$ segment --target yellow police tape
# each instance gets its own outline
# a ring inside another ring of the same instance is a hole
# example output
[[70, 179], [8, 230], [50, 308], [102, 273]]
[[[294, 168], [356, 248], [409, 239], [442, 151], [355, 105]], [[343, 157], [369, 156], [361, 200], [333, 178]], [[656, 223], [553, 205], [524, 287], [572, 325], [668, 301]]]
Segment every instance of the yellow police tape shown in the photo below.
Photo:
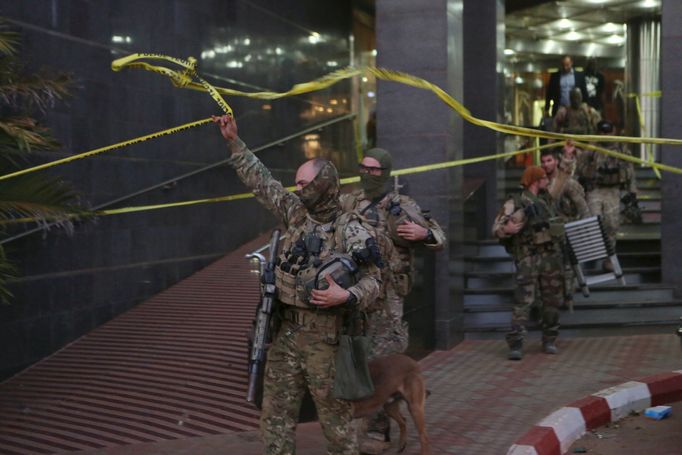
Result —
[[[461, 104], [438, 86], [418, 77], [397, 71], [373, 67], [368, 67], [361, 69], [349, 67], [329, 74], [312, 81], [294, 85], [289, 91], [279, 93], [275, 92], [246, 92], [220, 87], [215, 87], [199, 76], [196, 70], [196, 59], [191, 57], [186, 60], [159, 54], [142, 53], [129, 55], [112, 62], [112, 69], [116, 72], [128, 67], [142, 69], [169, 77], [175, 86], [208, 92], [225, 114], [233, 115], [233, 110], [220, 94], [271, 100], [324, 89], [342, 80], [369, 72], [379, 79], [396, 82], [431, 91], [466, 120], [473, 124], [508, 134], [558, 140], [573, 140], [583, 148], [594, 150], [629, 161], [652, 166], [656, 170], [660, 169], [682, 175], [682, 169], [637, 158], [600, 147], [587, 144], [581, 141], [615, 142], [682, 145], [682, 139], [643, 138], [620, 136], [586, 135], [561, 134], [494, 122], [476, 118]], [[43, 169], [170, 134], [211, 122], [210, 118], [189, 123], [37, 166], [0, 176], [1, 180]], [[560, 142], [539, 147], [532, 147], [524, 150], [420, 166], [394, 171], [391, 175], [404, 175], [498, 159], [560, 145]], [[252, 193], [243, 193], [223, 197], [154, 205], [122, 208], [96, 212], [96, 215], [108, 215], [213, 202], [224, 202], [252, 197]], [[139, 61], [144, 59], [166, 61], [182, 67], [183, 72]], [[359, 177], [342, 179], [343, 184], [357, 182]], [[651, 92], [645, 96], [660, 96], [660, 92]], [[12, 222], [33, 221], [28, 219], [16, 219]]]
[[[637, 113], [642, 134], [646, 134], [646, 129], [644, 117], [642, 112], [640, 98], [639, 94], [635, 93], [629, 93], [627, 96], [630, 98], [634, 98]], [[646, 144], [645, 149], [648, 159], [648, 166], [655, 162], [655, 158], [650, 144]], [[648, 97], [662, 97], [662, 91], [656, 91], [654, 92], [643, 93], [641, 96]], [[660, 170], [656, 167], [653, 168], [655, 174], [658, 179], [661, 179], [661, 175]]]
[[153, 139], [172, 134], [198, 126], [206, 124], [211, 122], [211, 118], [199, 120], [156, 132], [96, 149], [53, 161], [0, 176], [0, 181], [21, 175], [74, 161], [80, 159], [97, 155], [112, 150], [121, 148]]
[[[379, 79], [396, 82], [431, 91], [466, 120], [473, 124], [509, 134], [558, 140], [564, 140], [568, 139], [590, 141], [682, 145], [682, 139], [650, 138], [621, 136], [581, 135], [547, 132], [529, 128], [503, 124], [476, 118], [460, 103], [438, 86], [423, 79], [403, 72], [383, 68], [371, 67], [358, 68], [348, 67], [323, 76], [315, 80], [294, 85], [291, 89], [285, 92], [247, 92], [221, 87], [214, 87], [216, 92], [224, 95], [239, 96], [257, 99], [270, 100], [322, 90], [343, 80], [369, 72]], [[166, 68], [136, 61], [146, 59], [167, 60], [185, 67], [188, 65], [183, 60], [157, 54], [132, 54], [112, 62], [112, 68], [115, 72], [127, 68], [140, 68], [155, 72], [170, 77], [174, 84], [181, 87], [201, 91], [207, 91], [202, 84], [192, 82], [182, 73]]]
[[[160, 54], [138, 53], [114, 60], [111, 67], [115, 72], [127, 68], [135, 68], [142, 69], [169, 77], [175, 86], [208, 92], [226, 114], [233, 115], [233, 111], [227, 102], [222, 98], [221, 94], [271, 100], [324, 89], [344, 79], [360, 75], [365, 71], [373, 73], [377, 78], [402, 83], [431, 91], [468, 121], [474, 124], [509, 134], [560, 140], [570, 139], [588, 141], [667, 144], [682, 145], [682, 140], [675, 139], [641, 138], [620, 136], [578, 135], [545, 132], [529, 128], [501, 124], [476, 118], [462, 105], [439, 87], [423, 79], [401, 72], [372, 67], [361, 69], [351, 67], [336, 71], [309, 82], [294, 85], [289, 91], [279, 93], [273, 92], [245, 92], [211, 85], [198, 75], [196, 69], [197, 60], [191, 57], [186, 60]], [[28, 173], [44, 169], [159, 137], [171, 134], [210, 122], [210, 119], [204, 119], [111, 145], [0, 176], [0, 181]], [[140, 61], [144, 59], [166, 61], [182, 67], [184, 71], [178, 71]], [[661, 167], [658, 163], [646, 162], [657, 171]], [[652, 92], [643, 95], [650, 96], [660, 96], [660, 92]]]
[[[444, 162], [401, 169], [392, 171], [390, 176], [400, 176], [432, 171], [442, 169], [510, 157], [521, 154], [528, 153], [543, 149], [563, 146], [564, 142], [560, 142], [543, 145], [538, 147], [532, 147], [520, 150], [479, 157]], [[115, 209], [102, 210], [91, 213], [91, 216], [103, 216], [169, 208], [209, 203], [224, 202], [246, 199], [254, 197], [253, 193], [247, 192], [219, 197], [161, 204], [127, 207]], [[0, 225], [33, 222], [35, 218], [17, 218], [10, 220], [0, 221]], [[340, 184], [345, 185], [359, 182], [360, 178], [357, 176], [340, 179]], [[285, 188], [290, 191], [294, 190], [296, 186], [290, 186]], [[71, 218], [79, 217], [75, 215]]]

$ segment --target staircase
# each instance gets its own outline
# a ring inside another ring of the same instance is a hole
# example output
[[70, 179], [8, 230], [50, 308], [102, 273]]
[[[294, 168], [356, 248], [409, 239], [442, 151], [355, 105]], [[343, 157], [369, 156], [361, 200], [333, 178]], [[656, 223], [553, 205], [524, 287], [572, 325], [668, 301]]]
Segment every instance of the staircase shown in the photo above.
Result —
[[[639, 333], [674, 332], [682, 315], [682, 300], [673, 297], [673, 288], [661, 284], [661, 247], [660, 238], [661, 200], [660, 183], [650, 169], [638, 169], [637, 174], [640, 202], [643, 213], [643, 223], [639, 225], [622, 225], [618, 236], [617, 253], [625, 274], [627, 285], [623, 286], [614, 281], [590, 286], [590, 298], [585, 298], [578, 290], [574, 295], [575, 304], [573, 313], [563, 309], [560, 319], [562, 336], [618, 335]], [[494, 239], [468, 241], [465, 245], [464, 256], [464, 330], [467, 339], [500, 339], [509, 328], [514, 288], [513, 261], [500, 244]], [[498, 181], [498, 187], [503, 187], [505, 191], [500, 191], [499, 203], [518, 186], [521, 170], [514, 169], [505, 171], [505, 176]], [[539, 327], [532, 321], [528, 328], [531, 333], [539, 334]]]

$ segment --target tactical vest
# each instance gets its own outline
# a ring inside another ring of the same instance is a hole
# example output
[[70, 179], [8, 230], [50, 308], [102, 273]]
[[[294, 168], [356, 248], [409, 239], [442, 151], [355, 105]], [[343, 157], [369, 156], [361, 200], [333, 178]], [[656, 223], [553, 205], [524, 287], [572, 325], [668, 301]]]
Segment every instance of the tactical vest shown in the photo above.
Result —
[[518, 261], [528, 256], [534, 255], [544, 251], [554, 251], [558, 249], [559, 242], [563, 240], [564, 235], [562, 231], [563, 225], [562, 220], [557, 218], [553, 207], [546, 197], [530, 195], [526, 190], [522, 194], [513, 195], [514, 204], [514, 213], [524, 211], [526, 219], [524, 227], [516, 234], [504, 240], [503, 244], [511, 255]]
[[583, 104], [577, 110], [570, 107], [566, 108], [566, 115], [565, 124], [562, 129], [562, 132], [570, 134], [588, 134], [591, 132], [590, 117], [589, 111], [587, 105]]
[[394, 239], [399, 238], [396, 233], [397, 225], [416, 215], [402, 209], [400, 195], [396, 193], [390, 193], [380, 201], [374, 203], [367, 200], [358, 200], [359, 191], [352, 194], [352, 204], [343, 208], [346, 210], [354, 211], [363, 219], [363, 224], [377, 241], [381, 252], [382, 260], [386, 265], [381, 271], [382, 277], [381, 296], [385, 297], [388, 285], [392, 284], [395, 290], [399, 295], [404, 296], [410, 292], [414, 276], [412, 254], [409, 242], [402, 243]]
[[275, 271], [277, 295], [278, 300], [287, 305], [309, 309], [310, 289], [306, 289], [306, 284], [315, 277], [320, 267], [326, 259], [336, 252], [346, 252], [336, 250], [343, 247], [343, 236], [345, 227], [354, 219], [353, 214], [342, 214], [333, 221], [323, 224], [317, 222], [308, 217], [298, 226], [290, 228], [284, 241]]
[[[590, 191], [597, 187], [610, 187], [619, 186], [627, 183], [632, 177], [628, 163], [615, 157], [596, 152], [594, 152], [587, 158], [587, 162], [582, 170], [581, 175], [586, 191]], [[618, 151], [622, 150], [612, 147], [606, 147]]]

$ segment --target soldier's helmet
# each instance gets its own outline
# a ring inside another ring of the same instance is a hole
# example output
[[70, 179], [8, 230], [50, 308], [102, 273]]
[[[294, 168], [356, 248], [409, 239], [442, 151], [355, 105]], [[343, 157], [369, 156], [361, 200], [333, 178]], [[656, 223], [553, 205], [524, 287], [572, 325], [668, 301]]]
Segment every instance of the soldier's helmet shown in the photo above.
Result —
[[306, 302], [310, 301], [312, 289], [323, 290], [329, 288], [329, 283], [326, 278], [330, 275], [336, 283], [343, 288], [347, 289], [357, 283], [357, 277], [358, 267], [356, 263], [349, 254], [334, 253], [330, 255], [322, 261], [320, 265], [316, 267], [311, 267], [299, 273], [297, 280], [297, 288], [303, 292], [302, 300]]

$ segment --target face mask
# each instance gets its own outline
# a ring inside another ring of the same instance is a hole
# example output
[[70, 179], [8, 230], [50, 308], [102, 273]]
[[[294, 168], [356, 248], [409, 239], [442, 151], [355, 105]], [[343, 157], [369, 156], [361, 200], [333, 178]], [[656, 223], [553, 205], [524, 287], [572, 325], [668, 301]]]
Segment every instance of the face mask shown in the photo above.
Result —
[[309, 213], [312, 218], [322, 222], [327, 222], [333, 220], [336, 216], [339, 209], [339, 187], [338, 174], [335, 167], [329, 161], [318, 173], [316, 177], [308, 184], [303, 188], [294, 192], [299, 198]]
[[383, 194], [385, 191], [386, 184], [388, 180], [389, 176], [383, 174], [378, 176], [369, 174], [361, 174], [360, 177], [361, 185], [365, 193], [368, 197], [373, 198], [377, 197]]
[[308, 211], [310, 212], [314, 210], [319, 200], [322, 195], [318, 192], [316, 192], [313, 186], [308, 185], [302, 189], [294, 191]]

